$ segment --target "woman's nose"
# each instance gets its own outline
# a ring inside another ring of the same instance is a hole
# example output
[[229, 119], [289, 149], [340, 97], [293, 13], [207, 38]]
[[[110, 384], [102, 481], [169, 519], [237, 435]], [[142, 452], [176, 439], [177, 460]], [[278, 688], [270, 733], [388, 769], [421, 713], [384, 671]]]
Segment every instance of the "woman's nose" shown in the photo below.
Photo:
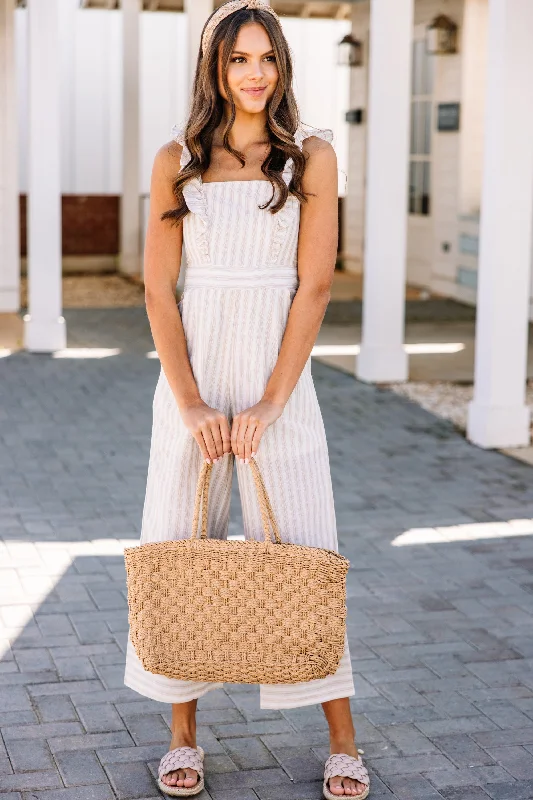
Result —
[[260, 61], [256, 62], [251, 61], [250, 64], [249, 76], [252, 77], [261, 78], [263, 74], [263, 66]]

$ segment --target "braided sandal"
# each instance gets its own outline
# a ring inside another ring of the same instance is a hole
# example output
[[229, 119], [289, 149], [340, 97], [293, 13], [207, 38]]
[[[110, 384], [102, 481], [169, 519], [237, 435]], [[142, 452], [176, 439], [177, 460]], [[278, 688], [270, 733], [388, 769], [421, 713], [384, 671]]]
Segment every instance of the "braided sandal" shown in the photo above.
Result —
[[[339, 798], [353, 798], [353, 800], [363, 800], [369, 796], [370, 784], [368, 772], [362, 761], [360, 754], [357, 758], [343, 753], [341, 754], [333, 754], [326, 760], [324, 772], [323, 792], [324, 796], [328, 800], [339, 800]], [[337, 776], [351, 778], [365, 785], [365, 789], [360, 794], [340, 795], [332, 793], [328, 786], [328, 781], [332, 776]]]
[[[197, 794], [203, 790], [204, 786], [204, 775], [203, 766], [204, 750], [199, 745], [196, 749], [188, 746], [182, 746], [169, 751], [161, 759], [158, 769], [158, 785], [160, 790], [170, 796], [188, 796]], [[198, 775], [197, 783], [193, 787], [177, 786], [169, 786], [162, 781], [163, 776], [170, 772], [186, 768], [190, 768], [195, 770]]]

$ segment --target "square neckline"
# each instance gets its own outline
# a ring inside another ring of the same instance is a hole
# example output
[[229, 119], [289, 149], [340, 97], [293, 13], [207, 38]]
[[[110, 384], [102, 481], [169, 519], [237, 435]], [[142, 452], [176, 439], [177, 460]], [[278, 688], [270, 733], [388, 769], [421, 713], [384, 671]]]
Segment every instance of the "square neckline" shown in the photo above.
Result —
[[271, 185], [269, 180], [261, 179], [239, 179], [220, 181], [211, 181], [205, 182], [201, 176], [199, 177], [202, 186], [207, 186], [212, 184], [219, 185], [223, 184], [250, 183], [263, 183]]

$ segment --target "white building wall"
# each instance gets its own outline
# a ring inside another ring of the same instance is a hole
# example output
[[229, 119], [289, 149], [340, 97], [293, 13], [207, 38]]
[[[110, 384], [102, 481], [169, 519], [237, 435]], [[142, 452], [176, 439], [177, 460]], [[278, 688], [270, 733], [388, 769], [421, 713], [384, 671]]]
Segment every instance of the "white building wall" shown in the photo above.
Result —
[[[77, 194], [119, 194], [121, 190], [122, 64], [120, 12], [79, 8], [79, 0], [63, 0], [60, 4], [61, 64], [61, 114], [62, 192]], [[168, 140], [172, 125], [185, 119], [187, 107], [187, 30], [185, 14], [165, 12], [141, 14], [141, 193], [148, 194], [153, 157], [158, 148]], [[350, 28], [349, 22], [330, 20], [300, 20], [289, 18], [282, 22], [295, 59], [296, 89], [303, 120], [316, 126], [333, 128], [339, 164], [339, 191], [344, 194], [347, 173], [348, 127], [344, 121], [349, 85], [349, 70], [337, 66], [337, 44]], [[17, 9], [16, 26], [18, 78], [21, 89], [19, 100], [20, 151], [19, 162], [21, 193], [27, 190], [26, 158], [27, 116], [25, 87], [27, 82], [27, 51], [26, 10]]]
[[[437, 14], [448, 14], [459, 26], [458, 54], [435, 57], [434, 112], [432, 131], [431, 193], [432, 211], [430, 217], [411, 216], [409, 221], [407, 278], [411, 282], [448, 296], [463, 297], [465, 287], [458, 284], [460, 226], [458, 217], [462, 208], [479, 209], [482, 161], [484, 89], [486, 58], [486, 30], [487, 0], [416, 0], [414, 29], [423, 30]], [[363, 268], [364, 233], [366, 124], [349, 126], [349, 181], [345, 207], [343, 254], [345, 266], [350, 271], [361, 272]], [[352, 28], [354, 35], [364, 43], [365, 66], [351, 69], [350, 108], [368, 108], [367, 84], [369, 2], [365, 1], [355, 4], [352, 13]], [[460, 132], [437, 132], [436, 127], [437, 103], [459, 102], [461, 106]]]

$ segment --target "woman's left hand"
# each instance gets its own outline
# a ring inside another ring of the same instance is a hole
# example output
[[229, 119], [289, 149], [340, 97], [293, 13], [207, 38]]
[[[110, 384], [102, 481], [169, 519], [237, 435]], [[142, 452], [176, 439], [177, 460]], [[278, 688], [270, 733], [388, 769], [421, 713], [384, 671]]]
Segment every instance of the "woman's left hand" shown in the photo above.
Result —
[[258, 403], [234, 416], [232, 423], [231, 436], [231, 447], [235, 457], [247, 464], [251, 456], [255, 457], [262, 437], [267, 427], [277, 420], [281, 415], [284, 408], [283, 404], [265, 400], [262, 400]]

